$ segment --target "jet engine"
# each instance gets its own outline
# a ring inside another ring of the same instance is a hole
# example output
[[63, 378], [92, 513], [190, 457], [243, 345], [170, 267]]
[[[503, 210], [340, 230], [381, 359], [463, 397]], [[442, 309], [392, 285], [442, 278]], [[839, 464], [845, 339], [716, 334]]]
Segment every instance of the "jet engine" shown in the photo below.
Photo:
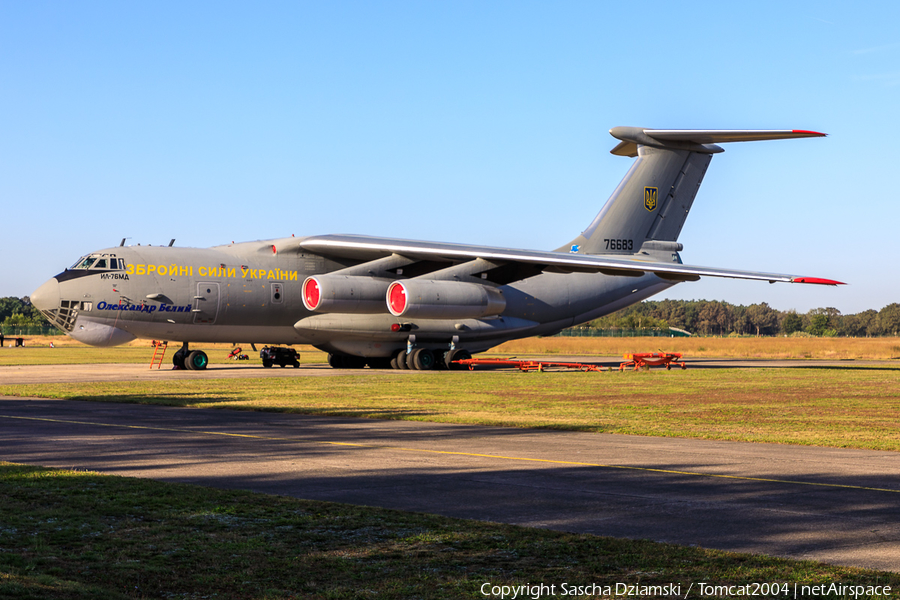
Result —
[[317, 275], [306, 278], [302, 286], [302, 298], [304, 305], [308, 310], [321, 313], [381, 314], [385, 312], [385, 295], [391, 280], [360, 276]]
[[501, 314], [507, 305], [502, 293], [498, 289], [478, 284], [454, 281], [410, 279], [392, 282], [387, 290], [386, 297], [388, 308], [392, 315], [399, 317], [435, 319], [453, 319], [476, 318]]

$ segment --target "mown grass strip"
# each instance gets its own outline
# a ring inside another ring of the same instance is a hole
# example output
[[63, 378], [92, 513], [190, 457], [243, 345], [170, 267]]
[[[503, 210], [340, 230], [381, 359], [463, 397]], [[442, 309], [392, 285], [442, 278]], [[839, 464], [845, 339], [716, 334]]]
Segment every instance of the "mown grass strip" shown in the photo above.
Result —
[[142, 597], [275, 598], [482, 598], [482, 585], [556, 584], [589, 585], [681, 583], [685, 593], [690, 582], [736, 583], [773, 582], [824, 584], [890, 585], [900, 590], [900, 575], [850, 568], [654, 543], [570, 534], [395, 511], [78, 472], [0, 463], [0, 598], [85, 598], [112, 599]]
[[568, 354], [618, 356], [626, 353], [662, 350], [683, 353], [689, 358], [713, 357], [777, 359], [814, 359], [837, 360], [862, 359], [886, 360], [900, 358], [900, 340], [896, 337], [862, 338], [771, 337], [683, 337], [679, 338], [649, 337], [626, 338], [604, 337], [531, 337], [504, 343], [491, 350], [503, 354]]
[[[504, 357], [534, 355], [586, 356], [618, 358], [627, 353], [663, 350], [682, 353], [689, 359], [710, 358], [854, 360], [883, 360], [900, 359], [900, 337], [866, 338], [701, 337], [681, 338], [641, 337], [633, 338], [611, 338], [533, 337], [504, 343], [491, 350], [490, 355]], [[149, 363], [153, 352], [150, 340], [136, 340], [125, 345], [109, 348], [88, 347], [66, 336], [34, 336], [25, 339], [25, 348], [12, 348], [7, 337], [7, 345], [0, 349], [0, 365], [83, 364], [106, 363]], [[235, 348], [230, 344], [192, 344], [192, 348], [206, 351], [213, 365], [231, 362], [226, 356]], [[307, 345], [298, 345], [302, 363], [325, 363], [327, 354]], [[259, 365], [259, 354], [247, 343], [239, 343], [250, 362], [238, 363]], [[167, 350], [167, 364], [171, 364], [171, 356], [181, 345], [172, 341]]]
[[[30, 345], [20, 348], [6, 346], [0, 349], [0, 366], [58, 365], [71, 364], [144, 364], [149, 365], [154, 352], [148, 340], [143, 340], [124, 346], [105, 348], [94, 348], [72, 343], [66, 339], [53, 341], [58, 347]], [[259, 351], [254, 351], [249, 345], [241, 346], [243, 354], [248, 356], [248, 361], [235, 361], [227, 357], [234, 348], [226, 344], [191, 346], [206, 352], [212, 365], [260, 365]], [[298, 348], [301, 364], [322, 363], [326, 361], [327, 354], [306, 346]], [[182, 346], [178, 343], [170, 343], [166, 351], [162, 368], [172, 368], [172, 355]]]
[[0, 395], [24, 396], [214, 408], [274, 411], [324, 415], [557, 429], [627, 434], [813, 445], [900, 451], [900, 431], [896, 427], [896, 416], [900, 411], [900, 369], [792, 369], [735, 369], [599, 373], [447, 372], [422, 374], [370, 371], [345, 376], [256, 379], [180, 380], [177, 387], [168, 382], [126, 382], [0, 386]]

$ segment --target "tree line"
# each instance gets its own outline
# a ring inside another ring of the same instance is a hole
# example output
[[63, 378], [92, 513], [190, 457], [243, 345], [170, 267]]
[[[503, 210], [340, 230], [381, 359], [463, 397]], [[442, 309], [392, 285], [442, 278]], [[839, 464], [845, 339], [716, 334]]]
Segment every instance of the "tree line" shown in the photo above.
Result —
[[[679, 328], [695, 334], [720, 336], [733, 335], [755, 335], [760, 336], [789, 335], [801, 332], [816, 336], [870, 337], [900, 335], [900, 304], [892, 303], [878, 311], [871, 309], [855, 314], [842, 315], [836, 308], [815, 308], [804, 314], [793, 311], [779, 311], [764, 303], [745, 306], [718, 301], [696, 300], [662, 300], [642, 302], [590, 322], [587, 327], [599, 329], [656, 329]], [[49, 324], [30, 302], [29, 298], [3, 297], [0, 301], [0, 325], [41, 326]]]
[[21, 298], [13, 297], [2, 297], [0, 300], [0, 325], [37, 326], [46, 326], [50, 324], [31, 303], [28, 297]]
[[794, 311], [781, 311], [772, 308], [766, 303], [744, 306], [718, 301], [696, 300], [663, 300], [659, 301], [645, 301], [590, 322], [589, 327], [601, 329], [679, 328], [694, 334], [717, 336], [740, 335], [772, 336], [779, 335], [806, 334], [816, 336], [871, 337], [900, 335], [900, 304], [892, 303], [878, 311], [871, 309], [855, 314], [843, 315], [838, 309], [830, 307], [813, 309], [803, 315]]

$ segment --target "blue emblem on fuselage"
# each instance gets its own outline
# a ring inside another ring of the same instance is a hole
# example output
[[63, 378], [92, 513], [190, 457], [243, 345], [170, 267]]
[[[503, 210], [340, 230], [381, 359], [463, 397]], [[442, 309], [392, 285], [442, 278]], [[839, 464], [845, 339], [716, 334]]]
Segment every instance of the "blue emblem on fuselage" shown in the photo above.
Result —
[[575, 253], [579, 252], [580, 248], [580, 245], [572, 245], [570, 249], [570, 253]]

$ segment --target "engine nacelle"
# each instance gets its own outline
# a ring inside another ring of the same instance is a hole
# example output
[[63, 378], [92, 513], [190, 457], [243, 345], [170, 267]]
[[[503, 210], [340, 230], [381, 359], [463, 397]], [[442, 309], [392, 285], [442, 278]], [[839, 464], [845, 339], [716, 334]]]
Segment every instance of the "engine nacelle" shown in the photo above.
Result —
[[304, 305], [308, 310], [321, 313], [385, 314], [385, 294], [390, 284], [390, 280], [361, 276], [317, 275], [306, 278], [302, 286], [302, 298]]
[[388, 308], [392, 315], [399, 317], [437, 319], [455, 319], [476, 318], [501, 314], [507, 305], [501, 292], [495, 288], [477, 284], [453, 281], [412, 279], [392, 282], [387, 290], [386, 297]]

